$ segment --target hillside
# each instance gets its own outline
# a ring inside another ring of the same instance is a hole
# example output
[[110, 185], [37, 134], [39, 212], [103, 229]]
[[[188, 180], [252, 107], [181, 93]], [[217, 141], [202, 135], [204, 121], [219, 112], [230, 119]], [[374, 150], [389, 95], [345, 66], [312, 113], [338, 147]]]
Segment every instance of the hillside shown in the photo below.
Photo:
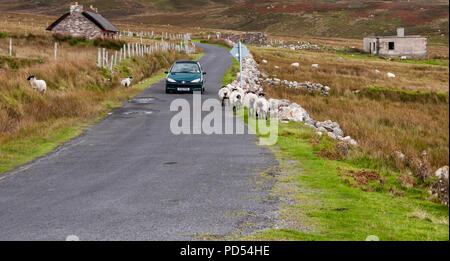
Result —
[[[156, 24], [203, 27], [235, 30], [264, 31], [274, 34], [288, 36], [312, 36], [360, 38], [364, 35], [373, 34], [390, 34], [395, 32], [395, 27], [404, 26], [409, 34], [420, 34], [431, 36], [434, 42], [448, 43], [449, 20], [448, 1], [437, 0], [385, 1], [348, 0], [344, 1], [336, 0], [321, 0], [317, 1], [307, 0], [275, 1], [237, 0], [194, 0], [190, 1], [176, 0], [93, 0], [87, 1], [83, 0], [79, 3], [86, 5], [92, 4], [99, 8], [101, 13], [112, 20], [130, 23], [142, 24]], [[30, 12], [49, 15], [59, 15], [67, 11], [71, 1], [43, 0], [39, 1], [31, 0], [22, 1], [14, 0], [0, 0], [0, 10], [11, 12]]]

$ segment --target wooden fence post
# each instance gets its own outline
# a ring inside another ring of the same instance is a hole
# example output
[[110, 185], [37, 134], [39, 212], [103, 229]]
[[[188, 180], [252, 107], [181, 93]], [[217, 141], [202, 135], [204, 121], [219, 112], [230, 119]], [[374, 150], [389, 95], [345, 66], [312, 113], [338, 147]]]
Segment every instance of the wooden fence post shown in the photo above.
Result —
[[9, 55], [12, 56], [12, 38], [10, 38], [9, 52]]
[[98, 48], [98, 57], [97, 61], [98, 63], [98, 67], [101, 67], [101, 48]]
[[56, 41], [54, 44], [54, 59], [57, 60], [57, 50], [58, 46]]
[[106, 57], [105, 59], [106, 53], [106, 52], [105, 48], [102, 48], [102, 67], [105, 67], [105, 63]]

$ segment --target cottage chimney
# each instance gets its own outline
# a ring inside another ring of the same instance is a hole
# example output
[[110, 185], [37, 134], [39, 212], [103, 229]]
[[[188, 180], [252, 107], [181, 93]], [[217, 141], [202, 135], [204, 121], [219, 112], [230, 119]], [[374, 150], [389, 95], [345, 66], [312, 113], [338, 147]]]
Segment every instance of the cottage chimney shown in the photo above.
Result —
[[405, 35], [405, 29], [403, 28], [397, 28], [397, 36], [400, 37], [404, 37]]
[[83, 8], [83, 6], [81, 6], [77, 3], [79, 2], [75, 2], [75, 4], [70, 6], [70, 13], [77, 12], [82, 12]]

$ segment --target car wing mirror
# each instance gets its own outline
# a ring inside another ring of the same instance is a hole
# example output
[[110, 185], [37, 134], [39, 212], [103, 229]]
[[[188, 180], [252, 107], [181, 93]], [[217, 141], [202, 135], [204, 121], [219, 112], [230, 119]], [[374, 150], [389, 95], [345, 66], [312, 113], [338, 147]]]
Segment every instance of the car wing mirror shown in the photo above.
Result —
[[170, 72], [166, 71], [163, 73], [167, 74]]
[[205, 75], [208, 73], [204, 72], [201, 74]]

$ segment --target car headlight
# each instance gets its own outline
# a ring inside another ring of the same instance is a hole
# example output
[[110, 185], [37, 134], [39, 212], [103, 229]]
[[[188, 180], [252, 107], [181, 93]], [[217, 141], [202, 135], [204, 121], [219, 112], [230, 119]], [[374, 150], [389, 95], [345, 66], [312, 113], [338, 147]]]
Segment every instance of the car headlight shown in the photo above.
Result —
[[171, 78], [166, 78], [168, 82], [172, 82], [173, 83], [177, 81]]
[[192, 80], [191, 83], [199, 83], [201, 80], [201, 78], [197, 78], [199, 79]]

